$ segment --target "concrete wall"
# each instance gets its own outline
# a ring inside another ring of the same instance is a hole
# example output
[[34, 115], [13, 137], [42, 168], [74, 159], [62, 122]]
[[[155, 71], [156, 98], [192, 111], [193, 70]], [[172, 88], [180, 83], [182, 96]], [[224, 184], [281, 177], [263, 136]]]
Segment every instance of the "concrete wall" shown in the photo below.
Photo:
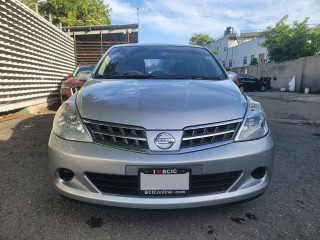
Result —
[[306, 87], [311, 88], [311, 92], [320, 92], [320, 55], [315, 56], [303, 58], [301, 60], [301, 65], [303, 66], [302, 79], [302, 84], [301, 88], [305, 88]]
[[295, 91], [303, 92], [305, 87], [311, 88], [311, 93], [320, 92], [320, 55], [314, 55], [316, 56], [304, 57], [294, 60], [272, 63], [260, 63], [257, 65], [235, 68], [231, 69], [235, 72], [239, 74], [246, 74], [255, 76], [259, 78], [262, 77], [271, 77], [271, 87], [275, 89], [286, 88], [288, 89], [288, 84], [293, 77], [296, 77]]
[[62, 82], [67, 73], [72, 72], [75, 66], [75, 62], [73, 40], [58, 28], [17, 0], [0, 0], [0, 112], [4, 112], [59, 99], [59, 89]]
[[[299, 79], [298, 72], [299, 60], [292, 60], [294, 61], [289, 61], [281, 62], [266, 64], [262, 64], [260, 74], [261, 77], [270, 77], [272, 78], [271, 83], [271, 87], [277, 89], [283, 88], [287, 88], [288, 86], [289, 81], [295, 76]], [[295, 80], [298, 81], [298, 79]]]

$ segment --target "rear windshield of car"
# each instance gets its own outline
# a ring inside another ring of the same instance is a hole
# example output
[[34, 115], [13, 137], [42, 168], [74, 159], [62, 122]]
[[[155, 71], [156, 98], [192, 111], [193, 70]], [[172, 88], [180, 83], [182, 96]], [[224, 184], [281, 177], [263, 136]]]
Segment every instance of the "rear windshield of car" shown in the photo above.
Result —
[[208, 50], [204, 48], [177, 46], [120, 46], [110, 50], [102, 61], [95, 74], [95, 78], [146, 78], [169, 79], [225, 79], [226, 77], [224, 73], [214, 57]]
[[95, 66], [78, 66], [75, 71], [74, 70], [73, 76], [76, 77], [78, 76], [80, 72], [86, 72], [84, 73], [89, 74], [93, 71], [94, 67]]

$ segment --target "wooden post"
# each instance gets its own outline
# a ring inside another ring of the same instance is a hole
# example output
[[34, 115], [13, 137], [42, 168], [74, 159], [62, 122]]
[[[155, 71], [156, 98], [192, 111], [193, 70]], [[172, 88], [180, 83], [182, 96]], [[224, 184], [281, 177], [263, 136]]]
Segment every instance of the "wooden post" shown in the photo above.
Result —
[[126, 30], [126, 40], [128, 44], [129, 42], [129, 32], [127, 28]]
[[74, 46], [75, 60], [77, 66], [77, 46], [76, 41], [75, 32], [73, 32]]
[[100, 43], [101, 55], [103, 55], [103, 38], [102, 31], [100, 31]]

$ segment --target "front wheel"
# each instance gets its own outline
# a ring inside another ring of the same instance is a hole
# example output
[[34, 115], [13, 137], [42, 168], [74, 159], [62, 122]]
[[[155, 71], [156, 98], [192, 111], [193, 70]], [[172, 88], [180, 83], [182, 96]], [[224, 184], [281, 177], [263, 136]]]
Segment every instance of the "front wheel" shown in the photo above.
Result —
[[261, 85], [260, 89], [262, 92], [266, 91], [266, 86], [265, 85]]

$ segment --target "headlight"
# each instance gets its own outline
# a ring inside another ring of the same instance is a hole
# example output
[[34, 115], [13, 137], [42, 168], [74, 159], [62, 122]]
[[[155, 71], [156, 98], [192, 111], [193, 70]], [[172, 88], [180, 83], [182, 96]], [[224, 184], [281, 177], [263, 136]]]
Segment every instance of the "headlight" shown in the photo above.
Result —
[[238, 132], [235, 138], [235, 141], [244, 141], [258, 139], [264, 137], [269, 131], [269, 127], [266, 118], [266, 116], [262, 108], [260, 103], [250, 100], [248, 100], [248, 107], [245, 119]]
[[53, 128], [53, 132], [58, 136], [65, 139], [70, 140], [80, 141], [87, 142], [92, 142], [92, 139], [89, 133], [77, 112], [76, 107], [75, 101], [76, 99], [74, 94], [73, 96], [63, 103], [57, 112], [54, 119]]

